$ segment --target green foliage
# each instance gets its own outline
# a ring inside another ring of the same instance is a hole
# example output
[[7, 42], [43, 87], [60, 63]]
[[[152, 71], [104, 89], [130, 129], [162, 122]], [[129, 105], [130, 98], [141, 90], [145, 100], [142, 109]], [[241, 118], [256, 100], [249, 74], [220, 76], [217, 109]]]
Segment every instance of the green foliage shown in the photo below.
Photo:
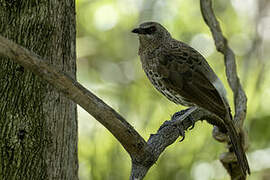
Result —
[[[212, 38], [208, 28], [204, 23], [200, 13], [199, 0], [182, 0], [162, 1], [144, 0], [77, 0], [77, 50], [78, 80], [126, 118], [146, 140], [151, 133], [155, 133], [164, 120], [168, 120], [173, 113], [184, 108], [170, 102], [157, 92], [146, 78], [140, 64], [137, 53], [138, 49], [138, 38], [129, 32], [141, 22], [147, 20], [155, 20], [165, 25], [175, 38], [192, 45], [202, 53], [219, 76], [226, 86], [231, 104], [233, 107], [233, 98], [227, 82], [224, 70], [223, 57], [216, 52]], [[236, 53], [239, 74], [248, 96], [248, 114], [245, 125], [249, 132], [250, 140], [250, 163], [254, 161], [253, 156], [257, 149], [267, 148], [270, 135], [267, 130], [270, 124], [269, 117], [270, 97], [269, 80], [267, 68], [269, 64], [265, 61], [265, 54], [256, 54], [254, 41], [257, 37], [255, 33], [255, 23], [250, 15], [245, 17], [243, 12], [237, 9], [234, 1], [227, 1], [219, 0], [214, 2], [214, 8], [225, 34]], [[212, 138], [211, 131], [212, 127], [205, 122], [195, 124], [195, 128], [186, 134], [186, 138], [183, 142], [173, 144], [165, 151], [156, 164], [149, 172], [146, 179], [164, 180], [185, 179], [229, 179], [218, 160], [219, 156], [224, 150], [224, 145], [218, 143]], [[86, 180], [90, 179], [97, 180], [115, 180], [128, 179], [131, 164], [129, 156], [113, 136], [101, 125], [79, 107], [79, 142], [80, 180]], [[253, 175], [249, 179], [259, 179], [266, 174], [265, 167], [257, 168], [251, 164], [251, 168], [255, 167]]]

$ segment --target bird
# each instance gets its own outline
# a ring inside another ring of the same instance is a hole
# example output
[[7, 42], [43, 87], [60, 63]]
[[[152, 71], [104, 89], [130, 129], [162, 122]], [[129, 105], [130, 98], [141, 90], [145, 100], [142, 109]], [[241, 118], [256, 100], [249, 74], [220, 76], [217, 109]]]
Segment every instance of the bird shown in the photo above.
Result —
[[222, 119], [227, 131], [234, 152], [238, 161], [242, 175], [246, 177], [246, 173], [250, 174], [250, 170], [247, 158], [241, 142], [240, 137], [233, 122], [229, 104], [226, 97], [226, 91], [221, 81], [203, 56], [196, 50], [187, 44], [173, 38], [167, 29], [158, 22], [149, 21], [141, 23], [138, 27], [134, 28], [131, 32], [137, 34], [139, 38], [139, 47], [138, 54], [140, 58], [143, 70], [150, 81], [158, 91], [171, 101], [177, 104], [190, 107], [200, 107], [216, 115]]

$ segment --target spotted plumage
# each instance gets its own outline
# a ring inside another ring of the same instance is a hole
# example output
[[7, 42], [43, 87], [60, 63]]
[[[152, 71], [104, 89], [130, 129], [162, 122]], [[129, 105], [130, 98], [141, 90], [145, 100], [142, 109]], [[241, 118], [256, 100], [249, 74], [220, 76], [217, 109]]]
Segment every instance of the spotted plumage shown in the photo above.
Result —
[[135, 28], [132, 32], [138, 34], [140, 43], [139, 50], [139, 54], [143, 69], [154, 87], [171, 101], [177, 104], [188, 106], [198, 106], [207, 110], [217, 115], [223, 119], [234, 149], [236, 155], [244, 176], [246, 175], [246, 172], [250, 173], [248, 163], [242, 146], [234, 125], [231, 118], [228, 102], [227, 102], [225, 89], [217, 76], [202, 55], [194, 49], [188, 45], [171, 37], [170, 33], [161, 25], [155, 22], [142, 23], [138, 28]]

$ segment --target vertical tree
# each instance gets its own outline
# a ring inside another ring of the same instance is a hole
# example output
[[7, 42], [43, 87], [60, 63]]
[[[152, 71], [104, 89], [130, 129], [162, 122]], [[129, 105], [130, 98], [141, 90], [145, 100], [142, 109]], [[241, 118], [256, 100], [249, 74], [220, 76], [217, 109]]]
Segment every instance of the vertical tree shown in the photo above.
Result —
[[[77, 136], [77, 120], [76, 105], [40, 78], [21, 66], [1, 56], [0, 59], [0, 165], [0, 179], [78, 179]], [[0, 34], [27, 48], [45, 58], [47, 62], [60, 69], [74, 79], [76, 78], [75, 25], [75, 2], [72, 0], [59, 1], [55, 0], [45, 1], [36, 1], [32, 0], [24, 1], [16, 1], [0, 0]]]

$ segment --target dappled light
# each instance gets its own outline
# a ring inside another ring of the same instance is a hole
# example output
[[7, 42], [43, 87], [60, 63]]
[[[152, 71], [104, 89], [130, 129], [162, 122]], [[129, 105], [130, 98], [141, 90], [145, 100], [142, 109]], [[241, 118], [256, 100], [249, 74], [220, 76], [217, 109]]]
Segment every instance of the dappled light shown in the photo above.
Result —
[[96, 11], [94, 15], [94, 21], [95, 25], [98, 30], [103, 31], [111, 29], [117, 24], [118, 20], [118, 15], [116, 11], [113, 7], [114, 6], [109, 5], [106, 5], [99, 7]]
[[[152, 20], [157, 21], [165, 26], [171, 33], [173, 37], [188, 44], [200, 52], [207, 60], [225, 86], [233, 114], [234, 114], [233, 95], [226, 80], [223, 57], [217, 51], [211, 33], [205, 24], [201, 15], [199, 1], [195, 0], [186, 1], [182, 0], [165, 1], [141, 0], [77, 0], [77, 69], [78, 81], [100, 97], [128, 120], [131, 125], [146, 139], [159, 128], [165, 120], [169, 120], [174, 113], [184, 108], [169, 101], [155, 90], [146, 77], [141, 67], [138, 55], [138, 38], [130, 31], [142, 22]], [[270, 3], [262, 1], [251, 0], [241, 1], [237, 0], [225, 1], [213, 1], [213, 6], [229, 44], [235, 53], [237, 66], [241, 82], [248, 98], [247, 118], [245, 124], [249, 138], [249, 148], [247, 153], [252, 173], [248, 180], [259, 180], [270, 176], [266, 176], [270, 162], [270, 146], [269, 142], [270, 134], [270, 85], [269, 57], [270, 37]], [[151, 180], [171, 180], [182, 179], [207, 180], [211, 179], [220, 180], [229, 179], [228, 175], [218, 160], [221, 153], [225, 151], [224, 145], [216, 142], [212, 137], [212, 126], [203, 121], [202, 123], [196, 123], [195, 128], [187, 132], [185, 140], [179, 143], [175, 143], [166, 149], [155, 165], [151, 169], [145, 178]], [[80, 165], [79, 174], [81, 180], [102, 180], [106, 179], [115, 180], [128, 179], [131, 167], [130, 158], [118, 141], [108, 131], [81, 108], [78, 108], [79, 124], [79, 159]]]
[[206, 58], [212, 54], [213, 52], [214, 54], [215, 48], [214, 43], [212, 37], [207, 34], [198, 34], [194, 36], [193, 37], [190, 43], [189, 43], [193, 48], [197, 50]]

